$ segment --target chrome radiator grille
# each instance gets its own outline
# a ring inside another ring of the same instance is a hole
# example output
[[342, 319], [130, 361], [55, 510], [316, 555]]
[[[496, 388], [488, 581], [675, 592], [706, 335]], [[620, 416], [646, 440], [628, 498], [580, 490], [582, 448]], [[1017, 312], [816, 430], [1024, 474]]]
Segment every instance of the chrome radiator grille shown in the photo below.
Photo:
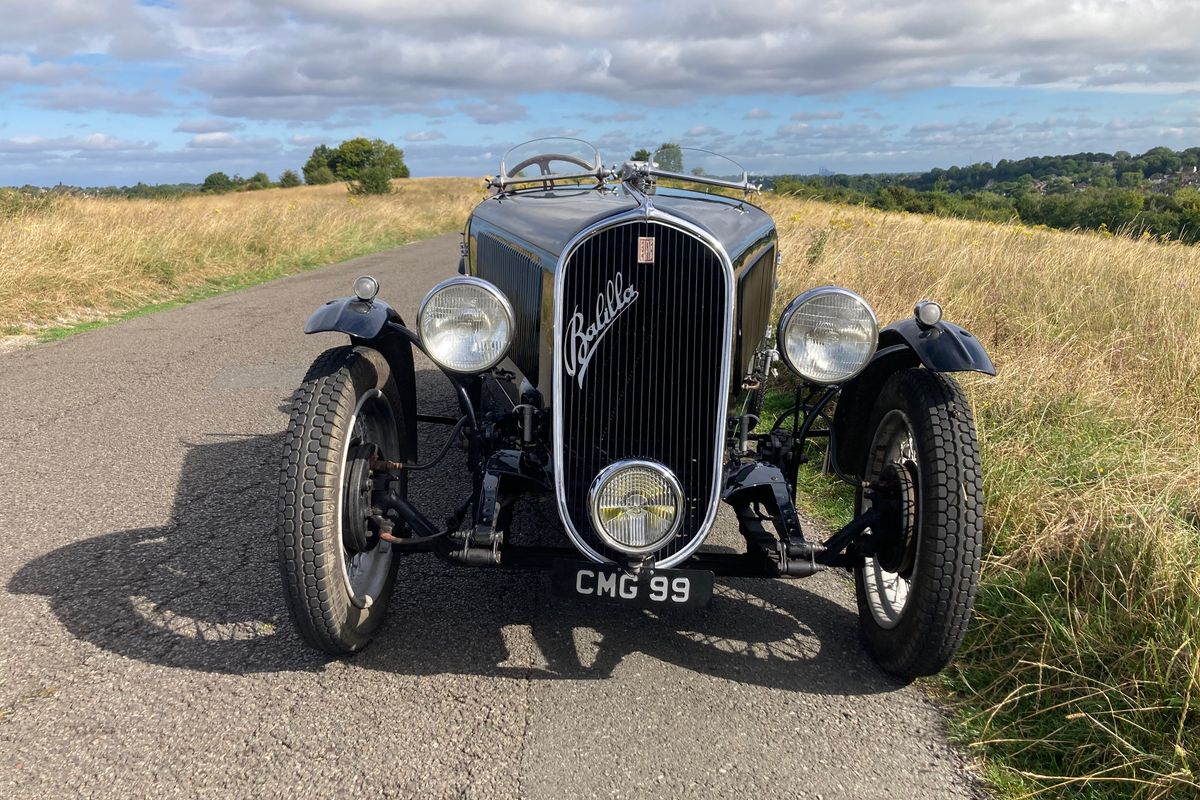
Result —
[[731, 276], [723, 260], [702, 240], [684, 230], [656, 222], [640, 220], [604, 229], [582, 241], [561, 268], [557, 315], [556, 392], [557, 474], [560, 511], [577, 542], [601, 557], [619, 559], [593, 532], [587, 508], [587, 492], [598, 472], [619, 459], [640, 458], [660, 462], [674, 472], [684, 490], [686, 511], [680, 534], [655, 555], [660, 563], [683, 557], [707, 531], [717, 504], [728, 384], [731, 306]]

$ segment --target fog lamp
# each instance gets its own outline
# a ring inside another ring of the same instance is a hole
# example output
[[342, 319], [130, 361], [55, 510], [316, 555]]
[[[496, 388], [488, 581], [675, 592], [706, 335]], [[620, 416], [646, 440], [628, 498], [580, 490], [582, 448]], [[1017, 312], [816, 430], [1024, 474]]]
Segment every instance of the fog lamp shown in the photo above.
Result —
[[610, 465], [597, 476], [589, 490], [589, 507], [595, 531], [607, 545], [620, 552], [635, 555], [646, 554], [659, 548], [677, 533], [683, 520], [683, 492], [678, 480], [665, 466], [651, 461], [625, 460]]
[[929, 300], [921, 300], [916, 305], [914, 309], [914, 315], [919, 325], [926, 328], [934, 326], [941, 321], [943, 312], [942, 307], [937, 302]]
[[487, 371], [503, 359], [511, 342], [515, 316], [510, 303], [501, 291], [489, 282], [473, 277], [455, 277], [438, 284], [423, 299], [418, 311], [417, 324], [421, 339], [428, 355], [441, 366], [453, 372], [469, 373]]
[[789, 367], [807, 381], [818, 384], [837, 384], [855, 377], [866, 365], [876, 350], [878, 335], [877, 319], [869, 304], [857, 294], [844, 288], [828, 286], [809, 290], [793, 300], [781, 315], [778, 331], [778, 348]]

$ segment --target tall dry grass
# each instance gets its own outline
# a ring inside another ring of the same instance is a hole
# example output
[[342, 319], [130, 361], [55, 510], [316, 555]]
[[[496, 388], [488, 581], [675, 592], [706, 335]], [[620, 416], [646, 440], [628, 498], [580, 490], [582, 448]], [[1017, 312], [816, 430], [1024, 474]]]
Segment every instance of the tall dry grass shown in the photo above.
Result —
[[269, 278], [454, 229], [462, 224], [473, 204], [483, 197], [482, 180], [433, 178], [396, 181], [396, 194], [381, 196], [350, 196], [343, 184], [188, 197], [175, 200], [136, 200], [63, 197], [20, 205], [8, 204], [0, 215], [0, 333], [35, 332], [50, 327], [102, 318], [150, 304], [161, 303]]
[[926, 296], [943, 302], [948, 317], [980, 336], [997, 363], [997, 378], [964, 378], [977, 413], [985, 471], [987, 552], [975, 626], [947, 681], [960, 694], [961, 734], [990, 759], [992, 777], [1013, 796], [1110, 797], [1200, 797], [1200, 248], [1098, 234], [1080, 234], [880, 212], [770, 196], [764, 202], [779, 223], [784, 257], [779, 295], [784, 299], [814, 284], [837, 283], [864, 293], [885, 321], [910, 315], [913, 301]]

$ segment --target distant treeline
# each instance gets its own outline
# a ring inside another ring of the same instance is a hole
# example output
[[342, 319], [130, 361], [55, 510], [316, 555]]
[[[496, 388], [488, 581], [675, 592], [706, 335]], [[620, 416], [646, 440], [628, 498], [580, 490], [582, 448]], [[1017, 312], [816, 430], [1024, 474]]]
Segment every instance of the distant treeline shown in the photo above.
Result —
[[1125, 151], [1040, 157], [931, 170], [920, 174], [868, 175], [780, 176], [764, 179], [765, 185], [777, 192], [892, 211], [902, 211], [998, 222], [1015, 221], [1058, 228], [1105, 230], [1139, 236], [1146, 234], [1192, 243], [1200, 241], [1200, 147], [1177, 152], [1160, 146], [1136, 157]]
[[259, 171], [248, 178], [219, 171], [209, 174], [202, 183], [148, 184], [140, 182], [133, 186], [79, 187], [62, 184], [49, 188], [28, 185], [6, 190], [27, 197], [41, 195], [72, 195], [150, 199], [172, 199], [200, 193], [215, 194], [333, 183], [339, 181], [348, 183], [350, 192], [357, 194], [385, 194], [393, 192], [392, 179], [410, 177], [409, 169], [405, 163], [403, 150], [381, 139], [370, 140], [358, 136], [332, 147], [323, 144], [316, 147], [302, 169], [303, 175], [292, 169], [284, 170], [274, 182], [266, 172]]

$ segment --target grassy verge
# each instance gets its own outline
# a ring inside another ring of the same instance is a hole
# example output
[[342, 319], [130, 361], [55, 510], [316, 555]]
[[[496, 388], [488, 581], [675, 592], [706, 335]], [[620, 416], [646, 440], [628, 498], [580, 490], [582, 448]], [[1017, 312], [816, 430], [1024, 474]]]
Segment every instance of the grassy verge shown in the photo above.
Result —
[[[885, 321], [907, 316], [918, 297], [942, 300], [948, 317], [979, 334], [1000, 369], [997, 379], [966, 377], [963, 381], [976, 410], [985, 472], [987, 549], [975, 623], [955, 664], [940, 679], [957, 712], [956, 734], [987, 764], [987, 774], [1006, 797], [1168, 798], [1200, 796], [1200, 249], [1170, 244], [906, 215], [769, 197], [766, 202], [779, 224], [785, 261], [780, 276], [780, 301], [816, 284], [837, 283], [864, 293]], [[805, 489], [836, 493], [821, 476], [808, 475]], [[827, 497], [815, 505], [829, 513], [837, 508]]]
[[342, 184], [165, 200], [56, 198], [6, 209], [0, 220], [0, 335], [31, 334], [41, 339], [60, 338], [68, 333], [247, 286], [317, 266], [457, 229], [481, 194], [480, 182], [469, 179], [417, 179], [397, 182], [396, 194], [377, 197], [350, 196]]

